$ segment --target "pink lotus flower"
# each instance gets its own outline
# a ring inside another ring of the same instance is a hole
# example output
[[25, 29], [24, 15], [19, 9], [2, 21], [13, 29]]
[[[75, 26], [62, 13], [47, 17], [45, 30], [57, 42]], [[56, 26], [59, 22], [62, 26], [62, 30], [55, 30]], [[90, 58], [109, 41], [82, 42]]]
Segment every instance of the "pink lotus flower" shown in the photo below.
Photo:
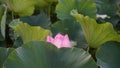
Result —
[[72, 47], [71, 46], [69, 38], [67, 34], [64, 36], [62, 34], [58, 33], [55, 37], [55, 38], [50, 37], [52, 36], [47, 36], [47, 42], [49, 42], [53, 44], [58, 48], [64, 48], [62, 47], [68, 48]]

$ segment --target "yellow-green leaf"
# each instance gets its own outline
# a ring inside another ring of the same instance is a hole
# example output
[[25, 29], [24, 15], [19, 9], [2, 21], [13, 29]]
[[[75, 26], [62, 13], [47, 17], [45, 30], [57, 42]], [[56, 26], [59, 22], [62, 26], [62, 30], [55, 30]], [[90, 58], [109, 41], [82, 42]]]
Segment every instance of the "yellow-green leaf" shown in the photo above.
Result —
[[6, 23], [6, 19], [7, 7], [5, 6], [4, 5], [5, 9], [5, 10], [1, 19], [1, 24], [0, 22], [1, 26], [1, 33], [4, 38], [5, 38], [5, 31], [6, 27], [5, 29]]
[[12, 11], [20, 16], [29, 16], [33, 14], [35, 8], [34, 5], [35, 4], [34, 0], [7, 0], [6, 4], [7, 2], [7, 7]]
[[88, 45], [93, 48], [97, 48], [104, 43], [108, 41], [116, 41], [120, 42], [120, 35], [118, 35], [116, 31], [114, 29], [112, 25], [112, 24], [107, 22], [103, 24], [99, 24], [93, 19], [87, 16], [84, 17], [83, 15], [79, 14], [72, 14], [80, 24], [81, 25], [84, 32], [84, 34], [86, 38]]
[[42, 8], [49, 5], [49, 3], [48, 3], [44, 0], [34, 0], [35, 2], [35, 6], [39, 8]]
[[32, 41], [45, 41], [46, 40], [46, 36], [52, 33], [50, 32], [52, 31], [50, 31], [46, 29], [41, 28], [43, 27], [37, 26], [31, 26], [26, 23], [19, 22], [16, 26], [10, 26], [15, 30], [16, 34], [17, 32], [19, 36], [20, 35], [22, 38], [24, 43], [26, 43]]
[[2, 17], [4, 13], [4, 9], [3, 6], [0, 5], [0, 22], [2, 18]]

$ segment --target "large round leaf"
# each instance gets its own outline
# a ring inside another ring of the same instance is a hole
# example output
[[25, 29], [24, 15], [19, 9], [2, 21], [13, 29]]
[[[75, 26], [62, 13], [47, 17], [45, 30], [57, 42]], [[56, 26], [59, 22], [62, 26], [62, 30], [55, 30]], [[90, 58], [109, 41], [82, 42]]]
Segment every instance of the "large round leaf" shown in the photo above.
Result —
[[14, 29], [19, 36], [20, 34], [21, 39], [22, 37], [23, 43], [26, 43], [32, 41], [40, 41], [38, 40], [42, 41], [45, 41], [46, 40], [46, 36], [52, 33], [51, 32], [51, 31], [43, 28], [39, 26], [31, 26], [26, 23], [24, 23], [20, 21], [14, 20], [16, 21], [14, 21], [10, 23], [10, 27]]
[[116, 15], [118, 10], [117, 5], [119, 5], [120, 1], [120, 0], [93, 0], [95, 1], [97, 5], [99, 15], [100, 14], [106, 14], [110, 16], [112, 16]]
[[93, 0], [96, 2], [98, 11], [97, 10], [98, 14], [106, 15], [109, 16], [104, 19], [101, 20], [104, 21], [111, 22], [114, 26], [118, 25], [118, 23], [120, 20], [120, 11], [119, 13], [120, 9], [119, 6], [120, 8], [120, 0]]
[[34, 26], [41, 26], [47, 28], [49, 27], [51, 23], [50, 18], [47, 16], [48, 15], [43, 12], [42, 11], [39, 15], [33, 16], [26, 16], [21, 18], [20, 20], [24, 22], [27, 22], [29, 25]]
[[105, 44], [99, 48], [96, 54], [97, 62], [100, 67], [101, 68], [120, 68], [120, 43], [114, 42], [109, 42]]
[[0, 68], [2, 68], [3, 64], [5, 60], [8, 56], [11, 51], [13, 51], [13, 49], [9, 48], [4, 48], [0, 47]]
[[35, 1], [33, 0], [7, 0], [6, 4], [7, 2], [7, 7], [12, 11], [20, 16], [29, 16], [33, 14], [35, 7], [34, 8]]
[[73, 14], [73, 15], [80, 24], [82, 28], [86, 39], [89, 46], [93, 48], [97, 48], [103, 44], [109, 41], [116, 41], [120, 42], [120, 36], [114, 29], [111, 23], [105, 22], [107, 23], [101, 24], [99, 24], [96, 22], [97, 21], [87, 16], [84, 16], [80, 14]]
[[97, 67], [94, 61], [91, 57], [91, 55], [82, 49], [74, 48], [65, 48], [59, 49], [55, 47], [55, 46], [48, 43], [43, 42], [39, 42], [40, 41], [36, 42], [31, 42], [26, 44], [21, 47], [18, 48], [10, 54], [4, 65], [5, 68], [97, 68]]
[[94, 0], [59, 0], [58, 3], [57, 7], [56, 8], [56, 12], [59, 19], [63, 19], [62, 20], [71, 18], [72, 20], [72, 15], [71, 17], [70, 12], [74, 9], [78, 10], [79, 13], [85, 15], [89, 16], [93, 18], [96, 18], [96, 6], [94, 2], [92, 1]]

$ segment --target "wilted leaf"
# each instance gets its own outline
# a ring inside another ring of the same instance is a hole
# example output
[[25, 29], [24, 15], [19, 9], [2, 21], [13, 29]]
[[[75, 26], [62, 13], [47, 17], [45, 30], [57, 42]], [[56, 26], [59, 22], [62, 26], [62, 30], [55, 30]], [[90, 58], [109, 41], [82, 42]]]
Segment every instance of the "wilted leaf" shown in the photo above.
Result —
[[107, 23], [109, 22], [103, 24], [99, 24], [93, 19], [87, 16], [84, 17], [83, 15], [79, 14], [72, 14], [80, 24], [82, 28], [86, 38], [88, 45], [93, 48], [97, 48], [104, 43], [108, 41], [116, 41], [120, 42], [120, 35], [118, 35], [116, 31], [114, 29], [111, 23]]
[[28, 43], [23, 46], [18, 48], [10, 54], [4, 65], [5, 68], [97, 68], [97, 66], [94, 61], [91, 57], [91, 55], [87, 52], [82, 49], [76, 48], [66, 48], [58, 49], [53, 45], [48, 43], [42, 42], [32, 42]]

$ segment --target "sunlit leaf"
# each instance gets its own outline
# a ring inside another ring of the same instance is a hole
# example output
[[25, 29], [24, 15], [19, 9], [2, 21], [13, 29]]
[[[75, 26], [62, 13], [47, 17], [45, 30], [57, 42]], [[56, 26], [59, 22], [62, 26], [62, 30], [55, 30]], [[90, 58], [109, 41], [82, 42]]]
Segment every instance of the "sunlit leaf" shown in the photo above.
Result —
[[5, 0], [0, 0], [1, 3], [5, 3], [7, 1]]
[[[2, 31], [1, 26], [1, 20], [3, 16], [4, 12], [4, 8], [1, 4], [0, 6], [0, 41], [4, 41], [4, 38], [1, 32], [2, 32], [1, 29]], [[2, 23], [4, 23], [3, 21]]]
[[59, 0], [58, 3], [57, 7], [56, 8], [57, 17], [60, 19], [64, 20], [65, 19], [72, 18], [72, 16], [70, 14], [71, 10], [75, 9], [78, 10], [79, 13], [85, 15], [89, 16], [93, 18], [96, 18], [96, 4], [92, 1], [94, 0]]
[[94, 61], [91, 57], [91, 55], [87, 52], [82, 49], [76, 48], [66, 48], [58, 49], [53, 45], [45, 42], [41, 42], [40, 41], [36, 42], [32, 42], [28, 43], [23, 46], [18, 48], [11, 53], [7, 59], [4, 65], [5, 68], [97, 68], [97, 66]]
[[58, 0], [46, 0], [46, 1], [51, 3], [54, 2], [58, 2]]
[[49, 5], [49, 3], [44, 0], [34, 0], [36, 4], [35, 5], [36, 7], [41, 8], [42, 8]]
[[[26, 23], [22, 23], [20, 20], [19, 23], [16, 25], [12, 25], [12, 22], [10, 26], [15, 30], [18, 35], [20, 35], [24, 43], [26, 43], [32, 41], [36, 41], [37, 40], [42, 41], [46, 40], [46, 36], [50, 34], [51, 32], [49, 30], [41, 28], [43, 27], [37, 26], [31, 26]], [[14, 21], [13, 23], [15, 23]]]
[[4, 13], [4, 8], [1, 4], [0, 7], [0, 22], [2, 18], [2, 17]]
[[6, 24], [6, 19], [7, 7], [5, 6], [4, 5], [5, 9], [3, 17], [2, 15], [1, 24], [1, 33], [4, 38], [5, 38], [5, 34]]
[[35, 7], [34, 9], [34, 4], [35, 4], [34, 0], [7, 0], [7, 7], [16, 14], [20, 16], [29, 16], [33, 14]]
[[83, 15], [79, 14], [72, 14], [80, 24], [82, 28], [86, 38], [87, 42], [90, 47], [97, 48], [104, 43], [108, 41], [116, 41], [120, 42], [120, 35], [118, 35], [116, 31], [114, 29], [111, 23], [107, 23], [109, 22], [103, 24], [99, 24], [93, 19], [87, 16], [84, 17]]

